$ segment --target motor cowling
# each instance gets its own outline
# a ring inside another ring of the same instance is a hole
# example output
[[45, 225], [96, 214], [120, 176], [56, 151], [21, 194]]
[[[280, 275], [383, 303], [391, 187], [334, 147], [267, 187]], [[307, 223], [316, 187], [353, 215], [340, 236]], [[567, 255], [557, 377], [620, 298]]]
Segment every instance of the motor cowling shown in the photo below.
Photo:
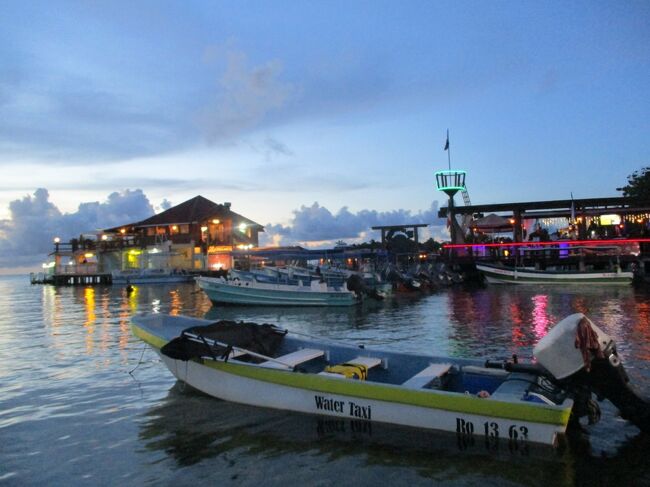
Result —
[[650, 402], [633, 389], [628, 376], [616, 352], [616, 346], [612, 338], [601, 330], [580, 312], [569, 316], [555, 325], [548, 334], [539, 341], [533, 351], [538, 363], [552, 375], [555, 382], [569, 392], [575, 391], [576, 395], [584, 395], [585, 390], [594, 392], [600, 400], [606, 398], [618, 408], [623, 418], [628, 420], [645, 432], [650, 432]]

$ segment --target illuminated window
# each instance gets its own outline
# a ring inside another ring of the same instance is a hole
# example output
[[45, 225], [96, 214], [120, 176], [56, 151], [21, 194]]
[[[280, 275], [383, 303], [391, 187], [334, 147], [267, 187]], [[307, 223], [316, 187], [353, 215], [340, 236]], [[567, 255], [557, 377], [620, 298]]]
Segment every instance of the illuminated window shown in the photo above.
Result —
[[605, 215], [601, 215], [600, 218], [600, 224], [603, 225], [618, 225], [621, 223], [621, 219], [619, 215], [615, 214], [609, 214]]

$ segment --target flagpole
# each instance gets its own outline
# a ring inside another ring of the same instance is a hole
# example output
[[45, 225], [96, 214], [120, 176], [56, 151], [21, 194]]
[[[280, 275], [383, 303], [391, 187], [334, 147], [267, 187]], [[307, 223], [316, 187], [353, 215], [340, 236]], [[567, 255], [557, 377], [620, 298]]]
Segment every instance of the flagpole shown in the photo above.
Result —
[[448, 161], [448, 168], [451, 172], [450, 156], [450, 152], [449, 135], [449, 131], [447, 128], [447, 143]]

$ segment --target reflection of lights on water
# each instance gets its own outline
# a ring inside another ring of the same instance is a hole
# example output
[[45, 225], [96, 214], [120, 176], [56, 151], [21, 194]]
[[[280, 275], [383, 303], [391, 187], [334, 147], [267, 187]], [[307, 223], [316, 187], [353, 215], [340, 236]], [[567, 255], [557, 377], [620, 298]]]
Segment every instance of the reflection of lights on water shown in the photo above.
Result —
[[154, 299], [152, 302], [152, 312], [155, 313], [159, 313], [160, 311], [160, 300], [158, 299]]
[[[44, 318], [49, 317], [49, 321], [54, 329], [61, 324], [60, 319], [60, 311], [61, 307], [60, 302], [60, 296], [55, 291], [55, 286], [43, 286], [42, 297], [42, 305]], [[57, 334], [54, 331], [53, 334]]]
[[95, 292], [94, 288], [90, 287], [86, 287], [84, 290], [84, 299], [87, 319], [85, 325], [90, 325], [94, 323], [96, 319], [95, 308]]
[[534, 332], [538, 340], [545, 336], [551, 323], [551, 321], [548, 316], [547, 310], [548, 306], [548, 295], [537, 295], [532, 298], [534, 307], [533, 310], [533, 320]]
[[132, 311], [135, 312], [137, 311], [138, 296], [139, 290], [138, 286], [132, 285], [131, 287], [131, 291], [127, 293], [129, 306]]
[[178, 291], [175, 290], [170, 292], [171, 301], [170, 306], [170, 315], [178, 315], [182, 309], [182, 304], [183, 304]]
[[93, 287], [86, 287], [84, 290], [84, 302], [86, 310], [86, 320], [83, 326], [87, 329], [86, 342], [86, 350], [88, 354], [92, 353], [94, 344], [93, 340], [94, 326], [96, 320], [95, 307], [95, 291]]

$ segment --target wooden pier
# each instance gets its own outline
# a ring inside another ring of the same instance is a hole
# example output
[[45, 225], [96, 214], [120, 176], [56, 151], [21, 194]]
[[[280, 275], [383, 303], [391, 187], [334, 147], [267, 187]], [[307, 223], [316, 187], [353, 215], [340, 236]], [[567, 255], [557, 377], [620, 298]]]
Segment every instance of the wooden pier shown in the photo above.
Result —
[[33, 284], [50, 284], [58, 286], [65, 286], [69, 285], [74, 286], [99, 285], [112, 285], [112, 278], [111, 274], [102, 273], [92, 274], [66, 274], [46, 275], [42, 273], [30, 273], [30, 282]]

